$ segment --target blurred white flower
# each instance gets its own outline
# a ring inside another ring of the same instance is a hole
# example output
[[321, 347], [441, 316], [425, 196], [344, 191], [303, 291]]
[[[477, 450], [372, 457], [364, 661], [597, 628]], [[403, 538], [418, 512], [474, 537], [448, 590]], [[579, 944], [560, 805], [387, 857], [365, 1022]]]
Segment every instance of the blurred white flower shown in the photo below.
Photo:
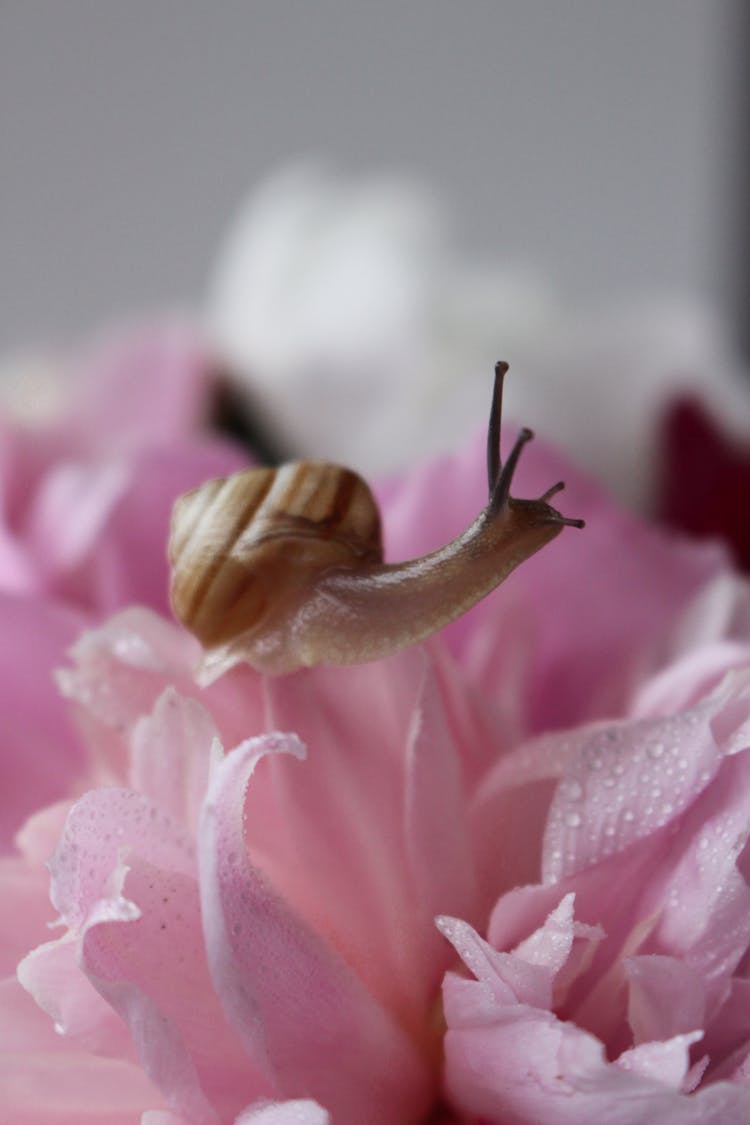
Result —
[[382, 178], [349, 183], [317, 167], [294, 168], [270, 180], [248, 199], [230, 233], [211, 284], [207, 314], [211, 341], [247, 393], [249, 408], [261, 413], [288, 449], [298, 455], [334, 457], [368, 474], [412, 463], [425, 454], [456, 446], [469, 428], [485, 415], [493, 366], [500, 348], [511, 352], [549, 318], [546, 295], [529, 279], [494, 270], [468, 269], [457, 263], [450, 249], [446, 223], [432, 195], [407, 180]]
[[220, 255], [210, 289], [207, 316], [212, 344], [236, 378], [250, 410], [261, 416], [291, 454], [337, 459], [371, 475], [455, 446], [470, 427], [484, 424], [494, 361], [505, 358], [512, 366], [506, 413], [552, 438], [628, 503], [645, 508], [653, 492], [659, 426], [665, 405], [676, 393], [692, 389], [731, 431], [750, 420], [750, 389], [737, 377], [725, 330], [709, 310], [687, 299], [655, 295], [624, 306], [578, 309], [567, 307], [527, 270], [461, 261], [453, 251], [445, 218], [432, 195], [407, 180], [381, 178], [346, 181], [316, 167], [297, 167], [272, 178], [247, 200]]
[[60, 365], [55, 359], [38, 351], [28, 351], [0, 357], [0, 413], [3, 417], [30, 428], [41, 427], [58, 420], [64, 411], [68, 388]]
[[656, 501], [657, 478], [661, 465], [661, 429], [668, 407], [679, 396], [695, 396], [729, 433], [746, 439], [750, 420], [750, 383], [741, 378], [738, 359], [732, 355], [728, 332], [718, 316], [704, 305], [684, 297], [653, 294], [622, 303], [561, 314], [521, 347], [509, 405], [514, 415], [560, 445], [626, 503], [640, 510], [650, 510]]

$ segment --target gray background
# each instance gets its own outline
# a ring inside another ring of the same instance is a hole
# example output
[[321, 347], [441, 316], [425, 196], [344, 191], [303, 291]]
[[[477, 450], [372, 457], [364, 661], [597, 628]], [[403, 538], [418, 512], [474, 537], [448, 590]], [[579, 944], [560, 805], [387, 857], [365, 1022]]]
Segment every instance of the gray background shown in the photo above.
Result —
[[460, 245], [468, 254], [539, 266], [576, 299], [666, 288], [701, 296], [730, 309], [736, 304], [740, 257], [735, 238], [741, 207], [739, 80], [743, 0], [496, 0], [492, 2], [312, 0], [211, 4], [185, 0], [0, 0], [0, 245], [2, 249], [0, 348], [67, 340], [114, 316], [179, 303], [198, 305], [219, 239], [245, 192], [260, 178], [291, 158], [322, 155], [347, 171], [407, 170], [434, 184], [456, 215]]

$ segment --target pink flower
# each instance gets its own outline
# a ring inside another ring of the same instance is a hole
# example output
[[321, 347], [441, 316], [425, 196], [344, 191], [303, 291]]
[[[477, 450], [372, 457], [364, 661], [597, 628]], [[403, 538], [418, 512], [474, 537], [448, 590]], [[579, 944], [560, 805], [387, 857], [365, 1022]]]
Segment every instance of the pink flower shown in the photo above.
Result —
[[110, 337], [79, 359], [71, 372], [57, 372], [60, 401], [54, 417], [23, 423], [4, 417], [0, 422], [0, 464], [2, 468], [2, 491], [0, 495], [0, 589], [15, 593], [34, 592], [101, 615], [136, 600], [166, 611], [167, 572], [163, 549], [173, 497], [207, 476], [239, 466], [240, 461], [215, 439], [199, 436], [213, 379], [210, 360], [193, 332], [184, 324], [166, 323], [154, 328], [134, 330]]
[[[201, 692], [191, 676], [199, 655], [194, 641], [149, 609], [130, 609], [80, 638], [60, 679], [102, 785], [32, 817], [19, 837], [20, 853], [0, 865], [6, 916], [17, 920], [0, 951], [6, 973], [26, 950], [17, 981], [6, 979], [0, 1017], [2, 1098], [15, 1123], [142, 1121], [143, 1125], [268, 1122], [420, 1122], [439, 1112], [461, 1122], [739, 1122], [749, 1116], [750, 1023], [746, 1015], [750, 904], [744, 872], [750, 823], [750, 599], [717, 550], [674, 541], [613, 508], [590, 484], [568, 473], [570, 509], [588, 520], [586, 535], [564, 537], [521, 569], [501, 590], [427, 646], [368, 666], [313, 670], [268, 681], [240, 667]], [[482, 453], [477, 446], [381, 489], [390, 556], [434, 546], [473, 516], [483, 499]], [[517, 490], [533, 494], [562, 474], [554, 454], [531, 448]], [[41, 863], [53, 850], [51, 894], [65, 931], [50, 941]]]
[[80, 630], [127, 604], [140, 603], [168, 612], [165, 546], [171, 508], [176, 495], [206, 478], [240, 467], [242, 458], [218, 440], [196, 436], [211, 378], [209, 364], [193, 333], [182, 325], [166, 324], [154, 329], [133, 331], [100, 345], [58, 384], [70, 388], [67, 398], [58, 405], [57, 416], [23, 423], [0, 419], [0, 599], [3, 627], [0, 633], [0, 694], [5, 708], [0, 744], [0, 848], [7, 848], [21, 822], [38, 806], [67, 793], [86, 771], [85, 755], [52, 683], [52, 674]]

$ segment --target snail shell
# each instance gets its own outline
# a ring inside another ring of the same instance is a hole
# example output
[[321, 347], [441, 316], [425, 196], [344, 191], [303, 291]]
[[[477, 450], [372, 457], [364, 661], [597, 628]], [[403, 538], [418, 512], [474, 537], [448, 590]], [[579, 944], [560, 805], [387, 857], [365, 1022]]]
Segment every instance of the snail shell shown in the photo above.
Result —
[[582, 527], [582, 521], [566, 519], [547, 502], [564, 486], [556, 483], [540, 499], [522, 500], [510, 497], [510, 483], [523, 446], [533, 435], [522, 429], [506, 462], [501, 464], [499, 445], [502, 387], [507, 365], [497, 364], [488, 436], [489, 503], [465, 533], [427, 556], [397, 564], [383, 563], [380, 514], [369, 486], [352, 470], [322, 462], [291, 463], [276, 469], [251, 469], [202, 485], [178, 499], [174, 507], [169, 552], [172, 574], [171, 596], [174, 613], [205, 647], [205, 657], [200, 677], [206, 683], [242, 659], [272, 675], [319, 663], [352, 663], [371, 660], [421, 640], [467, 610], [498, 585], [511, 570], [570, 525]]
[[179, 498], [174, 508], [169, 553], [173, 574], [171, 597], [175, 614], [208, 649], [227, 644], [249, 629], [266, 630], [318, 573], [334, 568], [381, 562], [383, 557], [380, 515], [369, 485], [352, 470], [323, 462], [299, 462], [272, 469], [249, 469], [225, 478], [211, 480]]

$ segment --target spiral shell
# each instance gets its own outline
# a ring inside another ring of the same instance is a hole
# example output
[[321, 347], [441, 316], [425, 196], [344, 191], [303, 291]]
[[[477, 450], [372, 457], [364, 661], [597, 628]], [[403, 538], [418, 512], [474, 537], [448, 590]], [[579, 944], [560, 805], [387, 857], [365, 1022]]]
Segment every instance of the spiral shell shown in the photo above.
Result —
[[321, 571], [339, 567], [353, 568], [382, 561], [381, 517], [368, 484], [352, 470], [321, 462], [297, 462], [274, 469], [250, 469], [222, 479], [210, 480], [178, 499], [173, 512], [169, 552], [172, 574], [171, 600], [175, 614], [206, 648], [230, 644], [239, 636], [270, 627]]

